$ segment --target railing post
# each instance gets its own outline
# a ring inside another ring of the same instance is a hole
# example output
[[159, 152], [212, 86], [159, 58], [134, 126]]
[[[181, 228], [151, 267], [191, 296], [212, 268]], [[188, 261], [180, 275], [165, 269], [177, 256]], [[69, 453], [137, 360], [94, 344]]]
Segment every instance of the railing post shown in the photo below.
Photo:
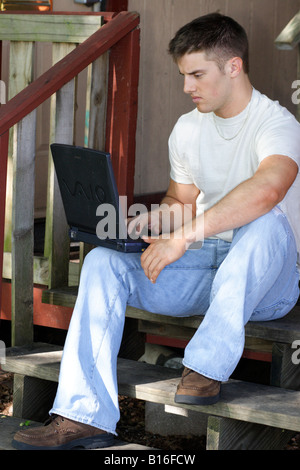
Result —
[[112, 156], [113, 166], [117, 184], [120, 195], [127, 195], [129, 205], [133, 203], [134, 178], [135, 156], [136, 128], [138, 101], [138, 94], [140, 43], [139, 45], [140, 29], [134, 29], [129, 33], [114, 46], [112, 48], [110, 54], [110, 64], [108, 94], [107, 128], [106, 137], [106, 149]]
[[[69, 251], [69, 247], [70, 243], [68, 235], [68, 228], [57, 180], [51, 154], [49, 155], [48, 176], [48, 190], [45, 241], [45, 247], [44, 254], [49, 260], [49, 273], [48, 288], [55, 288], [68, 285]], [[75, 99], [75, 78], [62, 87], [51, 99], [51, 103], [50, 142], [72, 144], [74, 139]], [[53, 62], [56, 63], [68, 54], [70, 51], [75, 49], [75, 44], [64, 44], [56, 43], [53, 47]]]
[[33, 343], [33, 267], [34, 245], [34, 205], [35, 155], [36, 115], [36, 109], [20, 121], [17, 127], [17, 153], [14, 160], [13, 205], [14, 208], [12, 222], [12, 335], [12, 346], [18, 346]]
[[7, 170], [8, 148], [9, 134], [9, 130], [0, 136], [0, 267], [1, 271], [0, 282], [0, 306], [1, 308], [2, 290], [2, 281], [3, 259], [4, 237], [5, 213], [6, 189]]

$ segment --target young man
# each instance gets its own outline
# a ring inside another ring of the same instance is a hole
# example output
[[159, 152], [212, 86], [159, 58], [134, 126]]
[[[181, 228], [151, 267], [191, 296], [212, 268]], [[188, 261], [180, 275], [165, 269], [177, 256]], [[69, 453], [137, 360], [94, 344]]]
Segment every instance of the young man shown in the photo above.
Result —
[[190, 95], [196, 106], [195, 110], [181, 117], [176, 124], [169, 141], [171, 172], [170, 186], [159, 210], [140, 216], [129, 223], [129, 231], [141, 232], [148, 225], [159, 234], [165, 231], [165, 222], [172, 213], [174, 224], [168, 237], [159, 235], [147, 239], [149, 246], [143, 254], [121, 254], [108, 249], [96, 248], [86, 258], [82, 272], [78, 297], [65, 345], [57, 394], [50, 414], [55, 416], [48, 426], [21, 431], [15, 436], [14, 445], [22, 449], [71, 448], [79, 444], [86, 447], [111, 445], [119, 417], [116, 363], [123, 330], [126, 304], [167, 315], [182, 316], [205, 314], [203, 322], [185, 349], [183, 363], [185, 367], [175, 398], [176, 403], [214, 404], [220, 397], [220, 382], [228, 379], [239, 361], [244, 347], [244, 326], [248, 321], [269, 320], [282, 317], [291, 310], [298, 298], [297, 252], [299, 248], [300, 160], [300, 139], [299, 124], [288, 111], [253, 88], [248, 77], [248, 42], [244, 30], [233, 19], [217, 14], [211, 14], [197, 19], [182, 28], [170, 43], [170, 51], [184, 79], [184, 91]]

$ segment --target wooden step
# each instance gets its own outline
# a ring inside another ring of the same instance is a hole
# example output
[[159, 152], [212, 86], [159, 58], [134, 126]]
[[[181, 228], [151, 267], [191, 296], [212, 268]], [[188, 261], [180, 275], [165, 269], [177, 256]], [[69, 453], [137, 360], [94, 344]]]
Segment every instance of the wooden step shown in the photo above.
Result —
[[[239, 420], [251, 423], [255, 423], [298, 432], [300, 431], [300, 392], [296, 391], [239, 381], [231, 380], [222, 385], [222, 394], [221, 399], [217, 404], [208, 406], [178, 405], [174, 403], [174, 396], [181, 374], [176, 370], [130, 360], [118, 359], [118, 374], [119, 394], [151, 402], [160, 403], [190, 409], [211, 415]], [[61, 348], [42, 344], [37, 344], [29, 348], [12, 348], [7, 352], [6, 363], [2, 366], [3, 370], [51, 381], [57, 381], [61, 356]]]
[[[245, 331], [246, 337], [253, 337], [269, 341], [280, 342], [287, 344], [292, 344], [292, 342], [300, 338], [300, 306], [296, 306], [291, 312], [282, 319], [265, 322], [249, 322], [246, 326]], [[199, 326], [203, 319], [203, 316], [180, 317], [175, 317], [151, 313], [143, 310], [128, 306], [126, 312], [127, 317], [137, 319], [141, 321], [155, 323], [160, 325], [160, 331], [162, 335], [169, 335], [171, 326], [175, 332], [175, 327], [179, 325], [181, 328], [185, 328], [184, 332], [186, 337], [190, 337]], [[42, 302], [69, 307], [74, 307], [77, 296], [78, 288], [73, 286], [57, 289], [43, 291]]]

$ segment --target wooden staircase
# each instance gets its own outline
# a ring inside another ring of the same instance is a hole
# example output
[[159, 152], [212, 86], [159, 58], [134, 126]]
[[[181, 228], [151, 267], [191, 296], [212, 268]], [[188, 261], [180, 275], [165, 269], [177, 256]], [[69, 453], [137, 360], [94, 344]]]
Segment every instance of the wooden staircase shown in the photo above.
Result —
[[[119, 394], [151, 402], [159, 403], [200, 412], [208, 415], [207, 442], [207, 450], [236, 449], [275, 449], [282, 448], [296, 432], [300, 432], [300, 391], [291, 390], [241, 381], [231, 380], [222, 385], [221, 399], [217, 404], [208, 406], [178, 405], [174, 402], [174, 396], [181, 374], [177, 370], [130, 360], [119, 358], [118, 363], [118, 378]], [[36, 414], [44, 407], [48, 400], [49, 383], [54, 385], [58, 379], [62, 348], [45, 344], [36, 344], [25, 348], [13, 348], [9, 350], [3, 370], [12, 372], [21, 379], [18, 385], [22, 385], [22, 412], [25, 419], [34, 419]]]

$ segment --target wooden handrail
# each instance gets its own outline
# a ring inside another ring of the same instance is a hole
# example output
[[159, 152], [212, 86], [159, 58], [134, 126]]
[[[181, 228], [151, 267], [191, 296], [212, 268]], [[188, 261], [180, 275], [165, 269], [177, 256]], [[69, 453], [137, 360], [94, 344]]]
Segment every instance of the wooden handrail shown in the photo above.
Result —
[[139, 23], [139, 14], [130, 12], [121, 12], [80, 45], [73, 51], [43, 74], [19, 93], [0, 109], [0, 136], [6, 132], [14, 125], [45, 101], [65, 84], [71, 80], [101, 55], [107, 51], [131, 31], [137, 27]]
[[[137, 94], [139, 47], [139, 14], [130, 12], [107, 13], [104, 18], [107, 22], [98, 30], [76, 48], [0, 108], [0, 269], [2, 273], [3, 260], [5, 210], [9, 131], [14, 125], [22, 121], [48, 99], [106, 52], [110, 52], [106, 140], [110, 151], [115, 155], [114, 162], [117, 177], [122, 173], [122, 185], [121, 190], [126, 194], [127, 190], [133, 188], [133, 173], [135, 150], [135, 128], [137, 109]], [[15, 318], [12, 325], [12, 341], [13, 345], [32, 341], [32, 308], [27, 301], [29, 307], [25, 313], [20, 311], [18, 315], [24, 324], [28, 324], [28, 332], [20, 332], [20, 319]], [[0, 276], [0, 305], [1, 307], [2, 276]], [[33, 231], [33, 219], [30, 233], [31, 238]], [[31, 274], [27, 281], [32, 284]], [[21, 297], [24, 301], [23, 291]], [[113, 133], [113, 139], [109, 133]], [[18, 336], [14, 330], [18, 330]], [[124, 165], [126, 174], [124, 176]], [[128, 106], [124, 106], [125, 101]]]

